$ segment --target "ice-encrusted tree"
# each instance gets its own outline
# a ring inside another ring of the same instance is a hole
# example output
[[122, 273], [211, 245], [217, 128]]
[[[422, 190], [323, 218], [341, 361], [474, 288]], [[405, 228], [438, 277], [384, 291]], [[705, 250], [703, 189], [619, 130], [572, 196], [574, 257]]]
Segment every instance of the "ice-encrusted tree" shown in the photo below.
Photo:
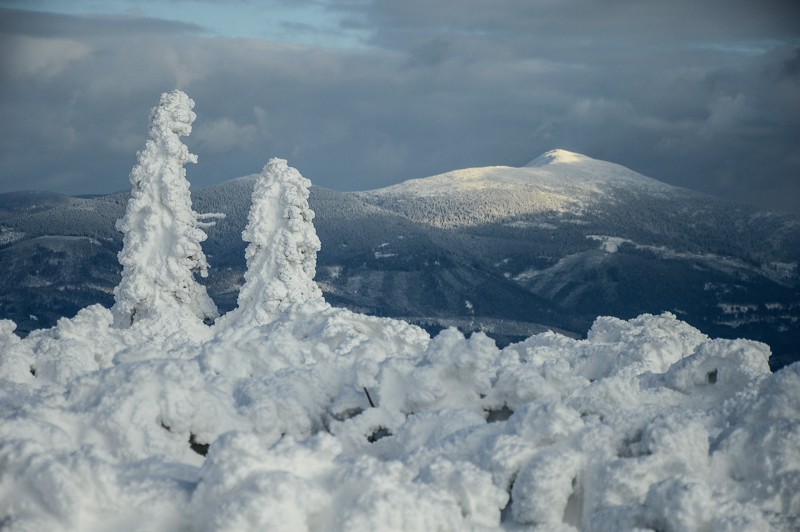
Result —
[[316, 265], [316, 253], [320, 250], [321, 245], [313, 224], [314, 213], [310, 208], [308, 202], [310, 182], [282, 159], [271, 158], [255, 182], [247, 225], [242, 234], [243, 240], [249, 243], [246, 249], [247, 270], [244, 276], [245, 281], [238, 295], [238, 307], [219, 319], [219, 324], [262, 325], [273, 321], [280, 313], [291, 305], [322, 297], [322, 293], [314, 280]]
[[112, 309], [115, 327], [127, 327], [144, 318], [187, 314], [203, 320], [213, 319], [218, 315], [216, 307], [203, 286], [195, 280], [195, 272], [207, 277], [208, 263], [200, 245], [207, 237], [202, 228], [208, 225], [193, 209], [184, 164], [198, 160], [179, 139], [190, 134], [195, 116], [194, 103], [183, 91], [177, 91], [162, 94], [158, 106], [152, 110], [149, 137], [144, 148], [138, 154], [138, 160], [130, 175], [132, 190], [124, 217], [117, 222], [116, 228], [124, 233], [123, 248], [118, 257], [122, 267], [122, 279], [114, 291], [115, 303]]

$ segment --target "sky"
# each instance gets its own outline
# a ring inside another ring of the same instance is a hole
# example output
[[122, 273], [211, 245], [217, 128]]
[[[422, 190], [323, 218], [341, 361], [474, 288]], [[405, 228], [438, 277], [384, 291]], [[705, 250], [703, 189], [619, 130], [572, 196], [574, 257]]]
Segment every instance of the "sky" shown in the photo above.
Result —
[[317, 185], [339, 190], [366, 190], [459, 168], [495, 165], [521, 166], [548, 150], [559, 147], [614, 162], [665, 182], [772, 209], [800, 213], [800, 2], [767, 0], [271, 0], [0, 0], [0, 192], [35, 189], [67, 193], [105, 193], [129, 189], [128, 175], [146, 139], [149, 113], [162, 92], [181, 88], [196, 102], [194, 132], [184, 140], [200, 161], [186, 170], [193, 187], [203, 187], [256, 172], [273, 156], [284, 157]]

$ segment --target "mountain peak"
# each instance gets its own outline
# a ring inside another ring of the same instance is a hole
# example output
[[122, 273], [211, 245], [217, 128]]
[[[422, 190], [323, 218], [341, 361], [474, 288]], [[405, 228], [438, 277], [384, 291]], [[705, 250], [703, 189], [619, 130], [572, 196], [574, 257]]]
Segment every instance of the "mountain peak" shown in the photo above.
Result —
[[566, 163], [566, 164], [582, 162], [590, 160], [592, 159], [590, 157], [577, 153], [562, 149], [555, 149], [548, 151], [526, 164], [525, 167], [539, 167], [557, 163]]

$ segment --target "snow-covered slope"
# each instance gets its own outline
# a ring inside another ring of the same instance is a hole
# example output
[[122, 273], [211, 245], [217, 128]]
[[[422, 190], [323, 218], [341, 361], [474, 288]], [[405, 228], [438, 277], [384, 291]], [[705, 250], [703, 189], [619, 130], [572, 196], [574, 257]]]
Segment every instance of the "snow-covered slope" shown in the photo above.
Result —
[[517, 216], [554, 213], [562, 215], [581, 215], [596, 205], [615, 201], [615, 195], [621, 192], [638, 195], [663, 196], [684, 196], [684, 191], [637, 173], [622, 166], [564, 150], [558, 149], [544, 153], [522, 168], [498, 166], [457, 170], [426, 178], [409, 180], [399, 184], [359, 194], [365, 200], [407, 215], [415, 220], [442, 226], [457, 226], [482, 224]]

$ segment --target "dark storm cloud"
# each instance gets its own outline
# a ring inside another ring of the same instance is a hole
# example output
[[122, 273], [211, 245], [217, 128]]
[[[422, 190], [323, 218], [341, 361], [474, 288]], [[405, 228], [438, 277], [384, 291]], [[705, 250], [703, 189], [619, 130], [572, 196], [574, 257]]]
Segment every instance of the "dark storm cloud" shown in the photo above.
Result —
[[[344, 19], [343, 31], [350, 27], [369, 30], [368, 45], [358, 50], [335, 50], [240, 39], [208, 38], [197, 27], [130, 17], [130, 26], [119, 20], [3, 11], [2, 38], [0, 177], [3, 189], [43, 188], [73, 192], [105, 191], [127, 188], [127, 176], [146, 133], [148, 112], [162, 91], [182, 87], [197, 102], [195, 130], [187, 142], [201, 162], [186, 169], [196, 187], [258, 171], [270, 155], [284, 156], [317, 184], [338, 189], [364, 189], [460, 167], [496, 164], [521, 165], [550, 148], [561, 147], [620, 163], [667, 182], [764, 205], [798, 211], [800, 164], [796, 139], [800, 137], [799, 17], [794, 2], [687, 2], [489, 1], [325, 2], [326, 7]], [[313, 27], [298, 23], [296, 31], [314, 31]], [[29, 17], [24, 25], [5, 16]]]
[[435, 32], [489, 37], [493, 40], [510, 40], [519, 35], [526, 37], [520, 43], [548, 42], [557, 47], [570, 42], [579, 43], [602, 37], [613, 41], [633, 39], [632, 43], [673, 43], [687, 39], [704, 39], [712, 42], [721, 39], [770, 39], [795, 36], [799, 26], [800, 8], [796, 2], [781, 0], [707, 0], [703, 2], [692, 0], [675, 0], [668, 2], [653, 0], [545, 0], [541, 1], [519, 0], [460, 0], [456, 2], [431, 2], [427, 0], [376, 0], [364, 3], [353, 3], [346, 0], [340, 4], [335, 1], [330, 4], [351, 13], [350, 24], [374, 30], [374, 41], [385, 45], [403, 47], [407, 37]]
[[194, 24], [137, 16], [104, 16], [84, 17], [42, 12], [34, 12], [16, 9], [0, 8], [0, 35], [24, 35], [45, 37], [68, 36], [83, 36], [100, 35], [111, 36], [132, 35], [142, 37], [159, 34], [194, 33], [205, 33], [205, 29]]

